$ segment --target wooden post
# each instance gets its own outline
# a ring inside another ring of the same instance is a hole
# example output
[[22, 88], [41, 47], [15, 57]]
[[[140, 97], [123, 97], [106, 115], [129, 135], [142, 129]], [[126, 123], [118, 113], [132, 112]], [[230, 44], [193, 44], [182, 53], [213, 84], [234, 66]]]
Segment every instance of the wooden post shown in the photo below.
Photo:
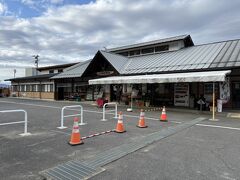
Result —
[[213, 110], [212, 120], [215, 120], [215, 84], [213, 81], [213, 106], [212, 110]]
[[213, 110], [212, 115], [212, 119], [209, 119], [213, 121], [218, 121], [218, 119], [215, 119], [215, 84], [213, 81], [213, 96], [212, 101], [213, 101], [212, 105], [213, 103], [212, 112]]

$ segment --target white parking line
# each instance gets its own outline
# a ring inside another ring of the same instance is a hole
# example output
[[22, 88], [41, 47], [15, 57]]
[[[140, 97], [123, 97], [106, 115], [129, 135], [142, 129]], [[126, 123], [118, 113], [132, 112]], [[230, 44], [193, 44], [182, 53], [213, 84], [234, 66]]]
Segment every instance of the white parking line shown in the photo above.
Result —
[[[36, 104], [22, 103], [14, 102], [4, 101], [0, 101], [1, 102], [7, 103], [18, 104], [32, 106], [43, 107], [48, 108], [61, 109], [61, 107], [52, 106], [40, 105]], [[82, 111], [89, 112], [102, 114], [102, 112], [100, 111], [86, 110], [84, 110]], [[128, 117], [139, 118], [139, 116], [124, 114], [124, 116]], [[156, 120], [154, 121], [159, 121], [159, 119], [150, 117], [145, 117], [145, 119]], [[169, 122], [180, 124], [178, 123], [182, 123], [183, 122], [175, 121], [171, 121]], [[108, 114], [113, 114], [114, 116], [114, 113], [105, 113]], [[70, 109], [73, 110], [75, 109]]]
[[[18, 104], [33, 106], [42, 107], [48, 108], [61, 109], [61, 107], [52, 106], [40, 105], [35, 104], [23, 103], [14, 102], [4, 101], [0, 101], [1, 102], [7, 103]], [[196, 124], [196, 126], [207, 127], [218, 128], [225, 129], [236, 130], [240, 130], [240, 128], [231, 127], [225, 126], [212, 125], [206, 124]], [[82, 111], [89, 112], [102, 114], [102, 112], [98, 111], [86, 110], [84, 110]], [[156, 120], [154, 121], [159, 121], [159, 119], [150, 117], [145, 117], [145, 119]], [[129, 115], [125, 114], [124, 116], [129, 117], [139, 118], [139, 116]], [[170, 121], [170, 122], [179, 124], [184, 122], [174, 121]], [[109, 114], [113, 114], [114, 116], [114, 113], [106, 113]]]
[[61, 107], [50, 106], [40, 105], [34, 104], [22, 103], [14, 102], [4, 101], [0, 101], [0, 102], [9, 103], [15, 104], [26, 105], [33, 106], [44, 107], [48, 108], [61, 109]]
[[240, 131], [240, 128], [231, 127], [225, 126], [209, 125], [210, 124], [196, 124], [196, 126], [208, 127], [217, 128], [225, 129], [236, 130]]

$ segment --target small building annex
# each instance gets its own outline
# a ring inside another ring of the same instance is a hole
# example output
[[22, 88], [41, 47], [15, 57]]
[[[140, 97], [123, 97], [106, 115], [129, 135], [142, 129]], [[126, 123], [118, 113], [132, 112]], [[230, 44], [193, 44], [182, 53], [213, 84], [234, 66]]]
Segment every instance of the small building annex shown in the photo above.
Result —
[[[99, 50], [91, 60], [85, 61], [72, 66], [64, 70], [63, 72], [47, 78], [49, 81], [54, 82], [54, 99], [59, 100], [67, 99], [74, 96], [79, 97], [83, 100], [95, 100], [98, 98], [103, 97], [111, 101], [119, 101], [128, 104], [132, 96], [136, 105], [150, 105], [156, 106], [164, 105], [173, 106], [180, 106], [194, 108], [198, 107], [197, 102], [200, 96], [206, 101], [206, 107], [212, 103], [213, 81], [215, 85], [216, 99], [222, 99], [224, 103], [224, 108], [231, 108], [235, 109], [240, 108], [240, 39], [232, 40], [199, 45], [194, 45], [190, 35], [183, 35], [164, 39], [104, 50], [106, 51]], [[12, 85], [16, 85], [16, 79], [11, 79]], [[21, 91], [21, 88], [15, 86], [15, 90]]]

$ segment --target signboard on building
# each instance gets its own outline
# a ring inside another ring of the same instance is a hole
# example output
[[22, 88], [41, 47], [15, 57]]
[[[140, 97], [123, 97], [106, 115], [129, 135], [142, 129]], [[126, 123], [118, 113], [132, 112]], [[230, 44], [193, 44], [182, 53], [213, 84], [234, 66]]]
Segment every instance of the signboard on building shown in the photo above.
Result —
[[113, 74], [115, 72], [113, 71], [102, 71], [95, 73], [99, 76], [108, 76]]
[[175, 83], [174, 90], [174, 105], [177, 106], [188, 107], [189, 105], [189, 84], [187, 83], [177, 83], [176, 85]]

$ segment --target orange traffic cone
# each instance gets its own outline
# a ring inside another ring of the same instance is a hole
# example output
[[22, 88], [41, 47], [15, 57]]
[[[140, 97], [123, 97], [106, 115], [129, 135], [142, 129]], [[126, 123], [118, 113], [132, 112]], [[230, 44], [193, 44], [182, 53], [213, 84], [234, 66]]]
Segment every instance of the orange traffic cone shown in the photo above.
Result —
[[120, 133], [126, 132], [124, 129], [123, 121], [123, 117], [122, 112], [119, 112], [119, 116], [117, 125], [115, 131], [115, 132]]
[[72, 145], [78, 145], [83, 144], [83, 140], [82, 142], [80, 132], [79, 130], [78, 119], [79, 118], [75, 117], [74, 120], [73, 128], [70, 141], [69, 144]]
[[162, 111], [162, 113], [160, 117], [160, 121], [164, 121], [167, 122], [167, 116], [165, 106], [163, 106]]
[[145, 117], [144, 119], [145, 114], [143, 110], [144, 109], [141, 109], [139, 122], [138, 123], [137, 127], [142, 128], [146, 128], [149, 127], [145, 125]]

